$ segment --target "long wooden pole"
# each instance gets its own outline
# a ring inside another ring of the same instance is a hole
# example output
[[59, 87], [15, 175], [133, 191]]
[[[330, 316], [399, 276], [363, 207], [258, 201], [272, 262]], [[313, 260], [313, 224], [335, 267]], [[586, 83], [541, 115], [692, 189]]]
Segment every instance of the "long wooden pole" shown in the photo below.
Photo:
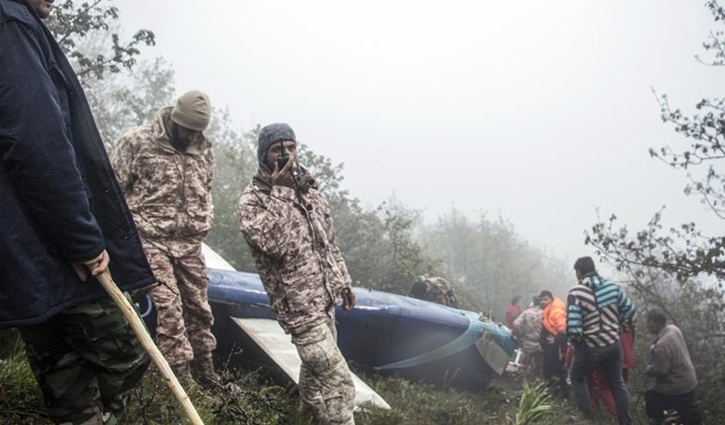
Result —
[[168, 363], [159, 350], [153, 341], [141, 320], [127, 299], [119, 289], [113, 280], [108, 269], [97, 276], [99, 281], [116, 303], [128, 321], [137, 337], [150, 356], [154, 363], [160, 371], [174, 395], [181, 404], [193, 425], [204, 425], [201, 419], [188, 396], [171, 369]]

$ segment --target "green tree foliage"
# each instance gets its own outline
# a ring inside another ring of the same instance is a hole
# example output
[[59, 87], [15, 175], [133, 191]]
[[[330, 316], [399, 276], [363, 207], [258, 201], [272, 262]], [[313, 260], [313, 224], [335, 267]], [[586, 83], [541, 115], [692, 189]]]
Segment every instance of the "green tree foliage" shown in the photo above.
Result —
[[[613, 215], [606, 221], [600, 221], [587, 233], [586, 242], [600, 249], [601, 253], [621, 268], [628, 264], [658, 268], [676, 275], [680, 281], [685, 282], [692, 278], [705, 274], [718, 278], [716, 284], [722, 289], [722, 280], [725, 276], [725, 258], [723, 258], [724, 236], [705, 236], [697, 227], [696, 223], [690, 222], [664, 231], [661, 211], [654, 215], [646, 229], [631, 236], [625, 226], [615, 230], [617, 217]], [[725, 175], [720, 168], [725, 155], [725, 98], [704, 98], [695, 107], [696, 113], [689, 115], [678, 108], [673, 110], [666, 95], [659, 98], [662, 122], [672, 125], [688, 145], [682, 148], [667, 146], [649, 149], [651, 156], [660, 160], [674, 168], [686, 171], [689, 182], [685, 188], [686, 195], [698, 195], [702, 201], [717, 217], [725, 219]], [[723, 64], [725, 38], [722, 31], [711, 32], [709, 40], [703, 44], [706, 49], [715, 51], [715, 58], [711, 65], [717, 67]], [[716, 1], [708, 1], [707, 5], [717, 23], [725, 24], [725, 14]]]
[[497, 319], [503, 318], [505, 309], [514, 295], [521, 295], [523, 308], [527, 305], [532, 296], [537, 295], [543, 289], [551, 290], [557, 296], [564, 297], [567, 289], [571, 286], [573, 277], [563, 262], [541, 249], [532, 246], [517, 234], [513, 226], [502, 217], [492, 221], [483, 213], [475, 220], [471, 220], [462, 212], [454, 208], [450, 212], [439, 217], [437, 222], [424, 230], [421, 239], [427, 253], [431, 256], [442, 260], [442, 269], [445, 276], [458, 283], [456, 290], [467, 291], [466, 296], [458, 296], [464, 307], [479, 311], [491, 311]]
[[110, 5], [111, 0], [96, 0], [89, 2], [79, 2], [71, 0], [55, 1], [50, 17], [46, 23], [68, 57], [84, 87], [87, 98], [106, 148], [110, 150], [120, 135], [128, 129], [149, 121], [153, 112], [170, 101], [174, 95], [173, 70], [161, 57], [150, 63], [137, 63], [140, 47], [155, 45], [154, 33], [145, 29], [138, 30], [129, 40], [123, 41], [119, 35], [120, 25], [118, 9]]
[[140, 53], [139, 47], [145, 45], [155, 45], [155, 37], [152, 31], [144, 29], [139, 30], [127, 41], [122, 41], [119, 35], [115, 32], [110, 32], [110, 46], [104, 44], [105, 48], [101, 51], [95, 51], [91, 54], [81, 47], [92, 37], [107, 33], [114, 28], [119, 28], [115, 24], [119, 17], [118, 8], [111, 6], [107, 0], [97, 0], [79, 3], [72, 0], [55, 1], [52, 13], [47, 23], [50, 30], [69, 58], [75, 62], [77, 75], [82, 79], [91, 75], [98, 79], [102, 79], [107, 73], [118, 73], [125, 69], [130, 70], [136, 63], [136, 58]]
[[93, 80], [86, 90], [86, 94], [100, 133], [107, 149], [111, 151], [119, 137], [125, 132], [132, 128], [151, 122], [154, 113], [162, 107], [172, 104], [175, 96], [174, 72], [169, 64], [160, 57], [151, 62], [140, 62], [134, 69], [122, 74], [110, 74], [102, 79], [88, 78], [87, 81]]
[[239, 229], [238, 204], [239, 198], [244, 189], [251, 181], [258, 168], [256, 158], [256, 140], [259, 130], [259, 126], [249, 132], [238, 131], [234, 129], [228, 112], [215, 109], [212, 121], [207, 134], [212, 141], [215, 155], [215, 177], [213, 185], [214, 223], [206, 243], [219, 253], [237, 269], [251, 271], [255, 270], [253, 259]]
[[[374, 210], [360, 211], [357, 216], [352, 215], [353, 224], [358, 226], [357, 231], [342, 236], [341, 249], [350, 249], [351, 267], [351, 274], [362, 286], [407, 295], [412, 284], [423, 274], [437, 274], [436, 269], [437, 261], [428, 256], [414, 236], [420, 223], [420, 213], [405, 206], [392, 196], [388, 201], [383, 203]], [[368, 240], [364, 245], [352, 246], [351, 241], [359, 239]]]
[[[725, 293], [723, 286], [725, 275], [725, 235], [706, 236], [693, 221], [669, 228], [663, 222], [663, 211], [659, 210], [645, 228], [631, 233], [626, 226], [618, 226], [616, 214], [600, 221], [587, 231], [585, 241], [596, 248], [602, 259], [611, 263], [627, 277], [629, 287], [643, 311], [653, 305], [663, 309], [672, 321], [682, 329], [698, 373], [700, 398], [704, 401], [707, 423], [725, 423], [725, 408], [720, 401], [725, 387], [725, 362], [720, 354], [725, 347]], [[667, 96], [660, 96], [661, 119], [683, 137], [684, 147], [667, 146], [650, 149], [651, 156], [676, 169], [685, 171], [688, 182], [685, 188], [685, 195], [696, 196], [719, 218], [725, 219], [725, 173], [721, 170], [725, 156], [725, 101], [722, 97], [704, 98], [695, 105], [695, 112], [690, 114], [671, 107]], [[707, 65], [718, 67], [725, 64], [725, 34], [721, 29], [710, 33], [709, 39], [702, 46], [715, 57]], [[708, 1], [706, 5], [718, 25], [725, 24], [725, 13], [716, 1]], [[641, 348], [640, 358], [647, 359], [647, 344]]]

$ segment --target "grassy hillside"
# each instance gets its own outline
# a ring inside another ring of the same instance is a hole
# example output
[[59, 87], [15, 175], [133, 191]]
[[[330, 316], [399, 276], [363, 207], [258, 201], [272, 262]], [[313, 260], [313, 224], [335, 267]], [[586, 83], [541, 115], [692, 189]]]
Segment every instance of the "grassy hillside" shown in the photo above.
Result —
[[[361, 374], [363, 379], [394, 407], [388, 411], [366, 405], [356, 413], [356, 424], [361, 425], [410, 425], [527, 424], [561, 424], [574, 423], [565, 412], [567, 404], [561, 400], [554, 400], [553, 404], [540, 399], [544, 394], [536, 389], [525, 390], [517, 380], [499, 380], [483, 392], [471, 392], [450, 388], [437, 388], [395, 377], [383, 377], [373, 374]], [[250, 424], [267, 425], [285, 424], [294, 425], [313, 425], [312, 419], [298, 411], [299, 400], [292, 382], [274, 381], [264, 369], [248, 370], [224, 370], [224, 382], [234, 381], [242, 391], [205, 391], [198, 388], [191, 389], [190, 396], [206, 425]], [[50, 424], [45, 414], [41, 395], [27, 362], [22, 344], [14, 331], [1, 331], [0, 336], [0, 423], [8, 425]], [[119, 421], [125, 425], [161, 425], [182, 423], [182, 411], [158, 374], [153, 368], [145, 377], [141, 386], [133, 392], [125, 415]], [[543, 418], [526, 419], [537, 404], [551, 404]], [[518, 409], [523, 394], [528, 407]]]

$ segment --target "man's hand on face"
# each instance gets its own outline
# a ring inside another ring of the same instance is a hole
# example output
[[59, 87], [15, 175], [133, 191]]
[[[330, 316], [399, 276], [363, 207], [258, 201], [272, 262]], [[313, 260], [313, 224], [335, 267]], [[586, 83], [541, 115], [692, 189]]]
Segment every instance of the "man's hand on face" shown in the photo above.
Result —
[[90, 271], [91, 275], [95, 276], [102, 273], [107, 270], [109, 262], [109, 255], [105, 249], [100, 255], [93, 259], [85, 262], [75, 263], [70, 264], [80, 279], [84, 282], [88, 279], [88, 272]]
[[277, 185], [281, 186], [285, 186], [293, 188], [295, 187], [294, 180], [292, 173], [293, 167], [297, 167], [296, 160], [297, 155], [295, 151], [290, 153], [289, 159], [282, 169], [280, 171], [278, 165], [275, 161], [274, 169], [271, 175], [270, 181], [273, 186]]

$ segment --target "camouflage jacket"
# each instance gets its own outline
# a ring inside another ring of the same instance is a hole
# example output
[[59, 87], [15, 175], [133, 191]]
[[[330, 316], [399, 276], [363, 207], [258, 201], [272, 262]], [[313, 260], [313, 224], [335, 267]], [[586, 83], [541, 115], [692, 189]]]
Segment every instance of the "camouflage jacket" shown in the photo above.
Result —
[[314, 185], [314, 180], [305, 172], [301, 178], [301, 197], [299, 201], [293, 188], [269, 184], [269, 175], [260, 171], [243, 193], [239, 201], [240, 223], [241, 231], [250, 247], [260, 276], [280, 324], [286, 333], [298, 334], [326, 321], [340, 298], [342, 289], [350, 286], [351, 280], [340, 251], [335, 242], [332, 220], [327, 202]]
[[210, 230], [213, 219], [213, 209], [211, 193], [214, 163], [211, 142], [204, 136], [200, 142], [192, 144], [182, 153], [171, 145], [166, 128], [172, 107], [164, 107], [157, 112], [151, 124], [132, 129], [119, 139], [111, 158], [119, 183], [132, 213], [142, 239], [158, 247], [163, 248], [172, 255], [181, 256], [197, 249]]
[[441, 277], [423, 277], [422, 279], [426, 285], [426, 290], [425, 299], [442, 305], [457, 308], [458, 306], [457, 299], [453, 290], [449, 282], [445, 279]]
[[530, 307], [522, 312], [514, 321], [512, 330], [524, 352], [533, 353], [543, 351], [539, 342], [542, 326], [541, 309], [537, 307]]

